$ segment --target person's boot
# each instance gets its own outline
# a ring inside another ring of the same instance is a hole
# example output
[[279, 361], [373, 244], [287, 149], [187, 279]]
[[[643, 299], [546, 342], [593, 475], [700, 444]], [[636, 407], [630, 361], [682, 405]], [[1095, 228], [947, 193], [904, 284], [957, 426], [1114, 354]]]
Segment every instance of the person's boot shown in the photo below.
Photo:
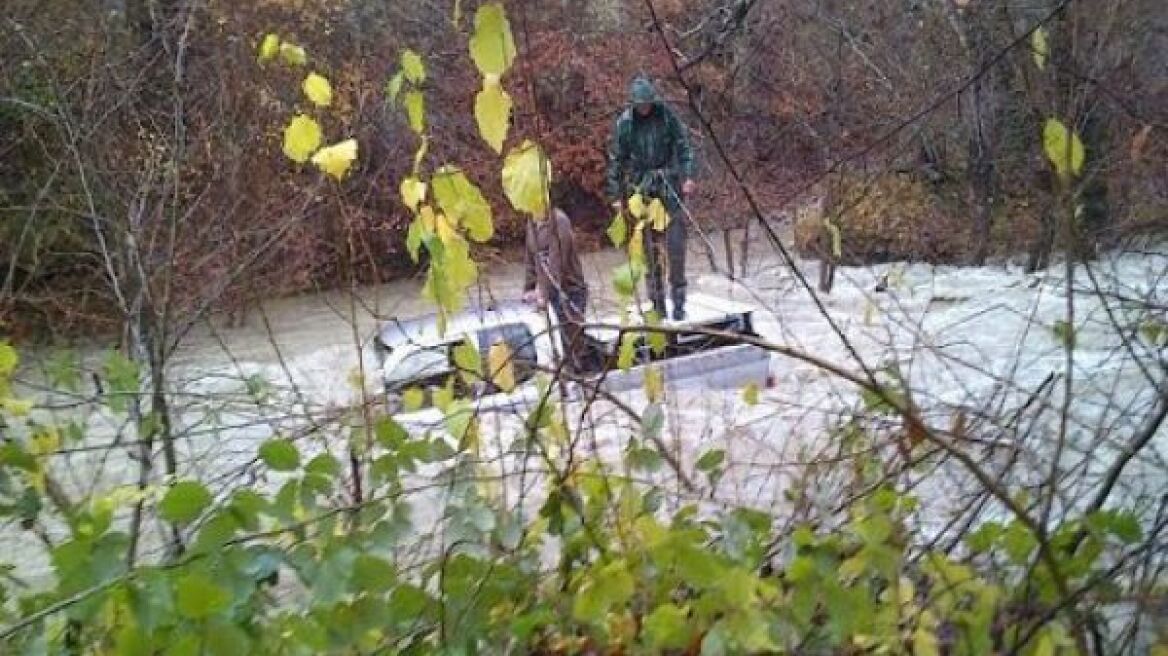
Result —
[[686, 318], [685, 303], [686, 299], [684, 293], [675, 293], [673, 295], [673, 306], [672, 319], [675, 321], [682, 321]]

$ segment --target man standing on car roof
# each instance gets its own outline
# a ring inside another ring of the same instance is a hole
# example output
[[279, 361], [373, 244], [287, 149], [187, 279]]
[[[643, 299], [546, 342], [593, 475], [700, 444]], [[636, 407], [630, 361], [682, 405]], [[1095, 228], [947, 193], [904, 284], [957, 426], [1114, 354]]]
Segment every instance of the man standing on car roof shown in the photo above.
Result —
[[[539, 220], [530, 217], [526, 226], [526, 267], [523, 300], [541, 307], [550, 305], [563, 329], [565, 355], [570, 368], [577, 372], [583, 371], [586, 346], [583, 336], [583, 325], [588, 293], [580, 257], [576, 249], [570, 217], [554, 202], [549, 217]], [[555, 192], [552, 201], [559, 200]], [[552, 186], [554, 192], [558, 191], [558, 186]]]
[[[672, 110], [663, 103], [650, 80], [642, 75], [635, 78], [630, 85], [630, 104], [617, 119], [608, 153], [607, 194], [613, 207], [619, 212], [630, 195], [639, 191], [647, 203], [653, 198], [661, 199], [670, 218], [664, 237], [668, 259], [669, 277], [674, 320], [684, 320], [687, 282], [685, 272], [686, 242], [686, 226], [681, 214], [681, 198], [694, 193], [694, 156], [685, 128]], [[655, 310], [662, 319], [667, 319], [660, 249], [661, 235], [650, 228], [643, 232], [647, 264], [647, 281], [649, 297]]]

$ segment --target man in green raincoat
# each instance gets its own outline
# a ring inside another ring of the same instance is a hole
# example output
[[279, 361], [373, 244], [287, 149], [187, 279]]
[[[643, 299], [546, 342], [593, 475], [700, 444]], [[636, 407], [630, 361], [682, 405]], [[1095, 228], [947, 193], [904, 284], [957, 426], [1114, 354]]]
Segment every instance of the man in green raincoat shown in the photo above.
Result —
[[624, 110], [616, 121], [608, 153], [607, 196], [617, 212], [632, 194], [640, 191], [647, 204], [654, 198], [660, 199], [671, 219], [663, 235], [649, 228], [644, 230], [648, 292], [655, 311], [663, 319], [667, 318], [659, 241], [663, 241], [667, 255], [673, 320], [682, 320], [685, 316], [686, 286], [685, 264], [686, 248], [686, 227], [681, 208], [682, 198], [693, 193], [695, 188], [693, 151], [685, 128], [674, 113], [661, 99], [648, 78], [639, 75], [632, 81], [630, 89], [630, 106]]

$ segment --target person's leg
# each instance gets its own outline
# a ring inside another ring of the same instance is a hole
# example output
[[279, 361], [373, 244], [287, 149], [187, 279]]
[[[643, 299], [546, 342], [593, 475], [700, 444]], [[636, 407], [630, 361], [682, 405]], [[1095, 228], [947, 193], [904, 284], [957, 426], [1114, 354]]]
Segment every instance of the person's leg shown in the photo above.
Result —
[[671, 219], [666, 231], [669, 267], [669, 281], [673, 306], [673, 320], [681, 320], [685, 318], [685, 309], [687, 288], [686, 265], [686, 244], [687, 238], [686, 221], [679, 207], [674, 206], [670, 215]]
[[643, 240], [646, 268], [646, 280], [648, 295], [654, 309], [661, 317], [665, 319], [665, 293], [662, 273], [663, 259], [660, 252], [661, 240], [661, 235], [653, 231], [651, 227], [646, 226], [643, 233]]

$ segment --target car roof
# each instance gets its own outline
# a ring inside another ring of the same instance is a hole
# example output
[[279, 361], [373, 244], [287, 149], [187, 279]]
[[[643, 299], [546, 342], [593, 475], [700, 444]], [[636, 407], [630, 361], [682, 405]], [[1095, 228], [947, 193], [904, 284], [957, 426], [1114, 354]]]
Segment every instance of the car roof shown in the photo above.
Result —
[[496, 326], [516, 323], [541, 324], [544, 318], [530, 306], [516, 301], [489, 306], [473, 306], [451, 315], [448, 319], [444, 335], [438, 332], [438, 313], [433, 313], [405, 319], [392, 318], [383, 323], [378, 332], [378, 339], [383, 345], [394, 348], [403, 344], [431, 345], [457, 341], [465, 334]]

